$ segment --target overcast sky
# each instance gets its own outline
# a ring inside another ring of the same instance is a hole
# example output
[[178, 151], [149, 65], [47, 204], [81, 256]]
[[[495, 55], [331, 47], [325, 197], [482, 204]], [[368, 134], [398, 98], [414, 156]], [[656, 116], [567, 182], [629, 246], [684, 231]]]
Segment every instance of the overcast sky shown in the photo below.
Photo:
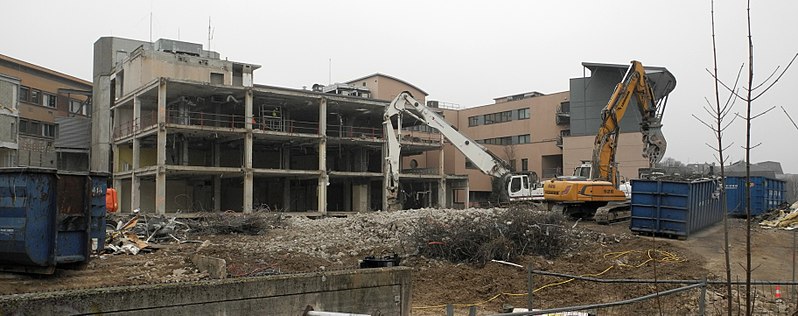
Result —
[[[263, 65], [255, 74], [255, 83], [298, 88], [316, 83], [341, 82], [380, 71], [415, 84], [429, 93], [429, 98], [449, 102], [466, 107], [488, 104], [496, 97], [531, 91], [550, 93], [568, 90], [569, 78], [583, 76], [581, 62], [626, 63], [636, 58], [646, 65], [667, 67], [679, 81], [670, 98], [664, 118], [664, 132], [669, 144], [666, 155], [687, 162], [713, 161], [713, 151], [704, 144], [716, 142], [710, 131], [691, 117], [691, 113], [706, 118], [704, 97], [714, 99], [712, 78], [704, 70], [712, 65], [709, 1], [688, 0], [672, 1], [374, 1], [38, 1], [14, 1], [13, 13], [3, 16], [4, 31], [0, 33], [0, 53], [91, 81], [93, 44], [100, 36], [115, 36], [143, 40], [150, 40], [150, 12], [152, 16], [152, 39], [169, 38], [201, 43], [207, 48], [209, 16], [214, 27], [211, 49], [232, 60]], [[754, 121], [753, 144], [762, 143], [752, 153], [752, 161], [780, 160], [786, 172], [798, 173], [798, 132], [781, 109], [783, 105], [794, 119], [798, 119], [798, 103], [792, 95], [798, 87], [798, 63], [771, 90], [754, 104], [755, 113], [776, 105], [776, 109]], [[798, 1], [752, 1], [752, 19], [755, 50], [755, 84], [764, 79], [780, 64], [783, 68], [798, 50]], [[731, 84], [741, 64], [747, 61], [744, 0], [726, 0], [716, 4], [716, 23], [721, 78]], [[744, 159], [744, 121], [736, 120], [726, 134], [726, 141], [735, 143], [727, 152], [732, 160]], [[743, 102], [736, 102], [734, 112], [745, 113]]]

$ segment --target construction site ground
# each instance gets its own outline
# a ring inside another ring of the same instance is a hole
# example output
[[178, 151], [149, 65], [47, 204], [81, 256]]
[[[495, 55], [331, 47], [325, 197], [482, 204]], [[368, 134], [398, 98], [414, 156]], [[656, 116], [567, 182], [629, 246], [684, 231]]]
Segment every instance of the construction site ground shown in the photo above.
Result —
[[[208, 278], [207, 274], [197, 271], [188, 258], [195, 253], [225, 259], [230, 277], [237, 277], [338, 269], [354, 269], [365, 256], [381, 256], [397, 252], [402, 258], [402, 265], [414, 267], [412, 297], [413, 315], [442, 315], [446, 304], [455, 304], [460, 315], [466, 312], [468, 305], [477, 305], [480, 315], [497, 313], [507, 304], [519, 307], [526, 307], [527, 276], [524, 269], [494, 262], [482, 264], [456, 263], [421, 256], [405, 235], [431, 219], [444, 222], [468, 212], [490, 216], [492, 210], [442, 210], [426, 209], [387, 213], [383, 212], [363, 213], [345, 218], [310, 219], [301, 217], [278, 218], [258, 235], [238, 234], [191, 234], [182, 242], [163, 242], [153, 246], [158, 248], [135, 255], [101, 255], [80, 269], [58, 269], [53, 276], [0, 273], [0, 294], [8, 294], [169, 282], [179, 282]], [[515, 259], [515, 263], [541, 270], [578, 275], [597, 275], [601, 278], [680, 279], [720, 279], [724, 276], [723, 231], [721, 223], [681, 240], [634, 235], [628, 228], [629, 222], [601, 226], [591, 221], [571, 221], [564, 224], [580, 238], [574, 246], [557, 257], [527, 256]], [[566, 279], [539, 276], [534, 278], [534, 303], [537, 309], [623, 300], [677, 287], [678, 285], [604, 284], [581, 281], [555, 284]], [[755, 227], [752, 232], [753, 278], [761, 280], [791, 280], [793, 276], [793, 232]], [[627, 307], [606, 310], [611, 314], [626, 314], [632, 311], [661, 310], [667, 315], [693, 314], [697, 311], [699, 291], [695, 290]], [[744, 280], [745, 248], [745, 220], [729, 219], [733, 276]], [[757, 287], [757, 309], [764, 314], [781, 314], [793, 311], [795, 305], [786, 286], [781, 289], [787, 299], [782, 303], [775, 300], [771, 287]], [[711, 285], [707, 295], [707, 312], [717, 315], [724, 303], [721, 297], [724, 289]]]

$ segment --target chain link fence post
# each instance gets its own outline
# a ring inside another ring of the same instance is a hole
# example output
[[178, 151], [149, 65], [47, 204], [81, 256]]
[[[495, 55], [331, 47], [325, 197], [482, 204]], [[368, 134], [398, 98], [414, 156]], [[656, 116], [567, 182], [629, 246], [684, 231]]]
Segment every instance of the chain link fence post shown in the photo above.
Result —
[[532, 298], [534, 286], [533, 281], [533, 279], [532, 268], [530, 264], [527, 268], [527, 309], [530, 311], [534, 310], [533, 309], [533, 298]]
[[705, 275], [702, 281], [701, 291], [699, 299], [699, 315], [704, 316], [705, 314], [705, 305], [707, 286], [707, 280]]

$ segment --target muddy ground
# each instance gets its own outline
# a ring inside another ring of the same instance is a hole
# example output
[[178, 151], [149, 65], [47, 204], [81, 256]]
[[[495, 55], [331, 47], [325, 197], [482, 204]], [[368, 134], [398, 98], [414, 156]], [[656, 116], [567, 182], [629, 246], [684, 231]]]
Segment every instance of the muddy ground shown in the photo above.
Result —
[[[524, 269], [498, 263], [453, 263], [421, 256], [408, 241], [407, 233], [430, 219], [445, 221], [464, 213], [491, 218], [493, 210], [420, 210], [392, 213], [367, 213], [345, 218], [310, 219], [304, 218], [279, 218], [258, 235], [197, 233], [186, 235], [186, 243], [168, 242], [160, 243], [157, 250], [136, 255], [102, 255], [80, 269], [58, 269], [53, 276], [35, 276], [15, 274], [0, 274], [0, 294], [6, 294], [166, 282], [178, 282], [208, 278], [197, 271], [186, 257], [196, 253], [226, 259], [230, 277], [354, 268], [367, 255], [401, 254], [402, 264], [414, 268], [412, 300], [413, 315], [442, 315], [446, 304], [456, 304], [459, 313], [465, 313], [468, 305], [476, 305], [480, 315], [496, 313], [508, 305], [526, 307], [527, 278]], [[721, 223], [682, 240], [677, 240], [634, 235], [628, 228], [628, 222], [609, 225], [598, 225], [589, 221], [570, 222], [565, 225], [583, 238], [572, 249], [556, 257], [526, 256], [516, 259], [515, 263], [541, 270], [578, 275], [600, 274], [600, 278], [719, 279], [724, 276], [723, 231]], [[616, 301], [677, 287], [673, 285], [604, 284], [582, 281], [554, 284], [566, 279], [540, 276], [534, 278], [534, 307], [543, 308]], [[752, 233], [752, 254], [753, 278], [763, 280], [791, 280], [793, 276], [793, 232], [755, 228]], [[642, 314], [662, 312], [666, 315], [684, 315], [697, 313], [699, 290], [693, 290], [676, 295], [627, 306], [597, 310], [603, 314]], [[781, 287], [783, 302], [775, 301], [774, 286], [761, 286], [754, 289], [757, 294], [757, 311], [763, 314], [790, 314], [795, 308], [790, 286]], [[744, 279], [745, 247], [745, 221], [730, 218], [733, 278]], [[711, 286], [707, 296], [707, 312], [718, 315], [724, 303], [721, 297], [725, 292], [720, 286]]]

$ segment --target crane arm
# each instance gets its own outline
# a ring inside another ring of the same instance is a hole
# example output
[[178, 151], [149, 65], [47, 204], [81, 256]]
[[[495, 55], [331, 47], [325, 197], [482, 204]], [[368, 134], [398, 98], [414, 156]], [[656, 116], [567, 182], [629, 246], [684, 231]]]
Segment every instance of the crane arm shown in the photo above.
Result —
[[[400, 158], [401, 116], [405, 114], [437, 130], [455, 147], [479, 169], [484, 173], [491, 176], [500, 178], [511, 173], [509, 165], [503, 160], [480, 145], [462, 134], [449, 125], [443, 118], [424, 104], [416, 100], [407, 92], [402, 92], [392, 101], [385, 111], [383, 119], [384, 132], [387, 142], [387, 152], [385, 157], [389, 171], [390, 180], [387, 184], [389, 190], [395, 190], [398, 186]], [[392, 119], [396, 115], [398, 128], [393, 127]]]
[[592, 161], [592, 178], [609, 181], [617, 185], [617, 167], [615, 160], [620, 123], [624, 116], [633, 95], [637, 97], [637, 105], [642, 117], [641, 128], [644, 144], [643, 156], [647, 158], [652, 165], [660, 160], [665, 151], [667, 144], [661, 132], [661, 110], [658, 114], [659, 105], [656, 100], [651, 86], [647, 79], [643, 65], [638, 61], [633, 61], [623, 79], [616, 87], [606, 107], [602, 111], [602, 123], [596, 136]]

